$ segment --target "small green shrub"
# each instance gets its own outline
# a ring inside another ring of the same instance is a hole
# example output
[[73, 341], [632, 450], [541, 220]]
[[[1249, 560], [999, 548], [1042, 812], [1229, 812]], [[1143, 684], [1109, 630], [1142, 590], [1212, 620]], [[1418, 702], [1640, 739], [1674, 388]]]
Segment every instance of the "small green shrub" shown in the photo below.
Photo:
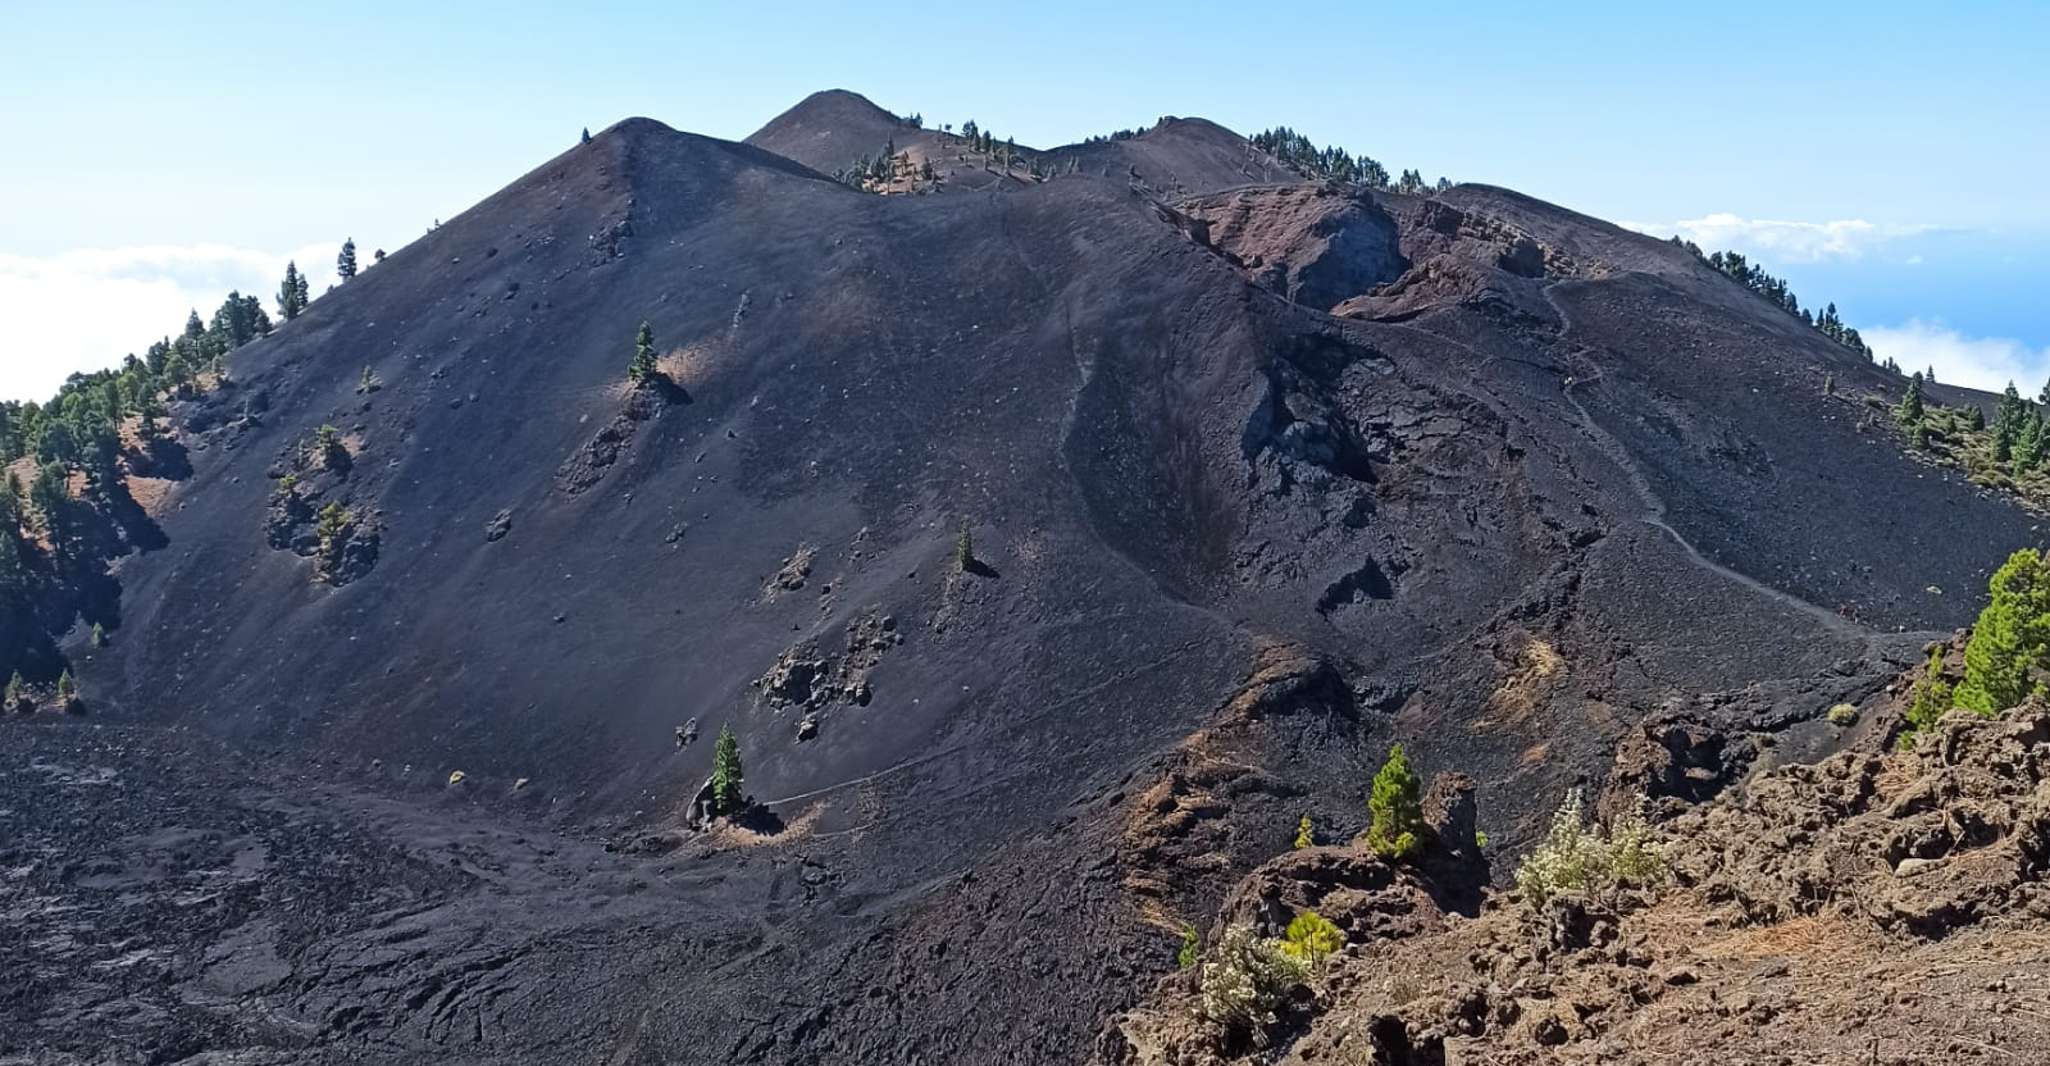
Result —
[[1344, 947], [1346, 938], [1343, 932], [1314, 910], [1304, 910], [1295, 916], [1286, 929], [1281, 948], [1290, 955], [1314, 967], [1319, 965], [1332, 954]]
[[1293, 847], [1298, 850], [1314, 846], [1314, 834], [1312, 818], [1306, 814], [1301, 817]]
[[1185, 925], [1182, 930], [1182, 940], [1176, 955], [1177, 965], [1184, 970], [1196, 965], [1201, 959], [1202, 946], [1200, 935], [1193, 925]]
[[1831, 724], [1841, 727], [1846, 727], [1855, 723], [1858, 716], [1857, 708], [1853, 705], [1848, 703], [1840, 703], [1828, 708], [1827, 719]]

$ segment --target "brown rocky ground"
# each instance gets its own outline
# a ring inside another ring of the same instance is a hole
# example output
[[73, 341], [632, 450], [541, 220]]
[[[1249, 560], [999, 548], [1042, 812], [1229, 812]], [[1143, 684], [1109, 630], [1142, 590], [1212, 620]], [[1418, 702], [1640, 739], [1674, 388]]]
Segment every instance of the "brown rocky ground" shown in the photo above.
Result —
[[1305, 1063], [1446, 1064], [1682, 1063], [1835, 1064], [2046, 1061], [2050, 1053], [2050, 891], [2040, 881], [2050, 862], [2050, 706], [2034, 702], [1994, 721], [1956, 711], [1908, 751], [1891, 751], [1886, 730], [1868, 730], [1852, 748], [1819, 761], [1765, 770], [1709, 802], [1682, 807], [1658, 827], [1673, 879], [1665, 888], [1528, 904], [1511, 892], [1491, 893], [1475, 917], [1435, 903], [1474, 871], [1383, 863], [1358, 844], [1290, 852], [1265, 864], [1237, 888], [1210, 933], [1240, 921], [1272, 936], [1301, 908], [1316, 908], [1348, 932], [1350, 943], [1261, 1032], [1233, 1032], [1199, 1017], [1196, 970], [1164, 978], [1151, 1001], [1105, 1029], [1100, 1058], [1126, 1064]]

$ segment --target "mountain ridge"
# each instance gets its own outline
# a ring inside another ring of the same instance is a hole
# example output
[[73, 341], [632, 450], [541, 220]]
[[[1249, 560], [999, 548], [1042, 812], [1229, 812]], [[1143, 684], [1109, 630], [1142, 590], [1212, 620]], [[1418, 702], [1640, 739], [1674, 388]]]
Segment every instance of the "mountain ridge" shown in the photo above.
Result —
[[[1480, 823], [1506, 855], [1537, 840], [1558, 792], [1609, 773], [1615, 748], [1675, 713], [1716, 736], [1769, 736], [1784, 758], [1828, 755], [1827, 707], [1879, 701], [1931, 636], [1968, 622], [1987, 568], [2032, 533], [2030, 515], [1917, 461], [1864, 416], [1898, 381], [1674, 246], [1488, 185], [1415, 195], [1300, 180], [1238, 182], [1269, 163], [1223, 127], [1186, 118], [1137, 136], [1036, 152], [1032, 177], [838, 90], [812, 95], [741, 144], [628, 118], [537, 167], [230, 355], [231, 384], [174, 407], [192, 467], [157, 515], [167, 543], [119, 562], [122, 621], [109, 648], [67, 641], [89, 716], [4, 723], [7, 764], [51, 785], [33, 846], [58, 848], [60, 816], [91, 809], [93, 765], [135, 781], [141, 800], [92, 820], [83, 858], [37, 867], [38, 931], [79, 935], [64, 906], [162, 946], [132, 986], [26, 942], [12, 959], [41, 982], [6, 1027], [82, 1056], [112, 1045], [268, 1050], [304, 1062], [465, 1054], [483, 1061], [1079, 1061], [1173, 958], [1173, 922], [1208, 925], [1234, 884], [1284, 849], [1301, 816], [1350, 833], [1365, 820], [1360, 786], [1392, 740], [1422, 763], [1475, 775]], [[829, 178], [830, 156], [879, 132], [945, 166], [929, 195], [874, 195]], [[166, 885], [242, 884], [219, 919], [160, 922], [121, 901], [147, 861]], [[722, 725], [739, 736], [752, 813], [707, 825], [694, 808]], [[339, 836], [335, 898], [279, 916], [261, 884], [298, 884], [326, 818]], [[325, 579], [313, 517], [332, 503], [352, 516], [353, 568]], [[216, 957], [278, 977], [188, 1010]], [[653, 334], [654, 379], [628, 379], [641, 323]], [[75, 1003], [127, 1004], [104, 1032]]]

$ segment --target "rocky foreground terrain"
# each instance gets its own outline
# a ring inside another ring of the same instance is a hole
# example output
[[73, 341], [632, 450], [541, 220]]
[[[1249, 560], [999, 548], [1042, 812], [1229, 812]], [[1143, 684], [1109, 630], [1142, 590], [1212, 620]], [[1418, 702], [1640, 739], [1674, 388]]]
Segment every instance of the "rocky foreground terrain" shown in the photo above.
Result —
[[2034, 701], [1994, 721], [1956, 710], [1902, 751], [1885, 716], [1863, 725], [1845, 750], [1815, 763], [1764, 768], [1705, 804], [1674, 801], [1699, 775], [1684, 757], [1702, 738], [1657, 728], [1624, 749], [1605, 805], [1638, 802], [1647, 790], [1667, 816], [1655, 826], [1668, 877], [1656, 885], [1538, 899], [1528, 890], [1482, 893], [1489, 874], [1473, 835], [1472, 782], [1441, 777], [1426, 802], [1437, 852], [1414, 864], [1384, 862], [1362, 841], [1295, 849], [1260, 866], [1232, 892], [1208, 934], [1213, 943], [1232, 925], [1277, 938], [1294, 915], [1312, 908], [1342, 928], [1348, 941], [1258, 1025], [1225, 1025], [1206, 1013], [1199, 965], [1162, 980], [1146, 1004], [1118, 1018], [1104, 1033], [1099, 1061], [1119, 1063], [1674, 1063], [1712, 1056], [1727, 1062], [1821, 1064], [2039, 1061], [2050, 1043], [2050, 893], [2041, 880], [2050, 861], [2050, 705]]
[[[1906, 382], [1680, 248], [1490, 185], [1393, 190], [1323, 180], [1200, 118], [1044, 151], [915, 126], [848, 92], [825, 92], [735, 144], [629, 118], [579, 143], [229, 354], [224, 373], [168, 400], [159, 444], [125, 449], [105, 494], [128, 502], [72, 599], [33, 617], [32, 704], [0, 722], [0, 1061], [40, 1063], [1013, 1063], [1270, 1061], [1665, 1062], [1713, 1049], [1740, 1063], [2043, 1059], [2036, 903], [2042, 712], [1957, 724], [1897, 755], [1905, 676], [1978, 612], [1989, 572], [2039, 529], [2012, 497], [1919, 456], [1886, 416]], [[1267, 1027], [1222, 1035], [1191, 1011], [1182, 943], [1315, 904], [1349, 942]], [[1660, 891], [1538, 910], [1510, 896], [1513, 873], [1576, 787], [1606, 814], [1644, 794], [1672, 876]], [[1395, 742], [1429, 778], [1441, 847], [1394, 866], [1346, 844], [1367, 826], [1368, 781]], [[744, 811], [706, 818], [717, 737], [729, 729], [746, 768]], [[1930, 395], [1962, 410], [1993, 398], [1947, 387]]]

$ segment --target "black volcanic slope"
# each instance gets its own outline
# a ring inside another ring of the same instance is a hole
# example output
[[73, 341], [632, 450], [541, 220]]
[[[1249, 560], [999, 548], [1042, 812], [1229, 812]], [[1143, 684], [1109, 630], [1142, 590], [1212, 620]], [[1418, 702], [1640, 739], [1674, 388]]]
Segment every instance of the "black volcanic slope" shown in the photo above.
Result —
[[[1677, 705], [1727, 728], [1784, 731], [1884, 684], [1932, 630], [1968, 621], [1988, 566], [2031, 536], [2028, 516], [1860, 431], [1861, 397], [1897, 383], [1671, 247], [1503, 190], [1466, 185], [1432, 200], [1335, 191], [1236, 168], [1251, 151], [1194, 119], [1074, 153], [1080, 173], [928, 196], [866, 196], [820, 177], [835, 156], [888, 132], [850, 94], [821, 94], [741, 146], [630, 119], [541, 166], [235, 354], [235, 386], [183, 408], [194, 473], [159, 510], [167, 545], [121, 565], [125, 621], [111, 649], [69, 645], [90, 713], [0, 722], [0, 901], [16, 934], [0, 945], [0, 1059], [167, 1062], [243, 1049], [263, 1062], [1073, 1062], [1088, 1059], [1099, 1025], [1173, 964], [1173, 920], [1204, 921], [1232, 876], [1285, 847], [1303, 812], [1336, 833], [1360, 827], [1364, 778], [1392, 738], [1427, 769], [1465, 769], [1481, 781], [1482, 826], [1509, 851], [1532, 838], [1563, 785], [1599, 771], [1615, 738]], [[265, 542], [274, 481], [324, 423], [348, 441], [348, 467], [306, 479], [378, 533], [375, 558], [338, 589], [313, 582], [309, 560]], [[705, 834], [682, 828], [722, 723], [738, 731], [762, 818]], [[671, 388], [629, 395], [622, 374], [639, 322], [652, 323]], [[1220, 777], [1191, 770], [1219, 713], [1242, 715], [1241, 765]], [[954, 566], [963, 523], [978, 564]]]
[[822, 173], [829, 173], [863, 155], [877, 155], [891, 139], [906, 147], [932, 140], [936, 135], [913, 126], [861, 96], [843, 89], [818, 91], [774, 119], [747, 139], [749, 144], [803, 164]]

